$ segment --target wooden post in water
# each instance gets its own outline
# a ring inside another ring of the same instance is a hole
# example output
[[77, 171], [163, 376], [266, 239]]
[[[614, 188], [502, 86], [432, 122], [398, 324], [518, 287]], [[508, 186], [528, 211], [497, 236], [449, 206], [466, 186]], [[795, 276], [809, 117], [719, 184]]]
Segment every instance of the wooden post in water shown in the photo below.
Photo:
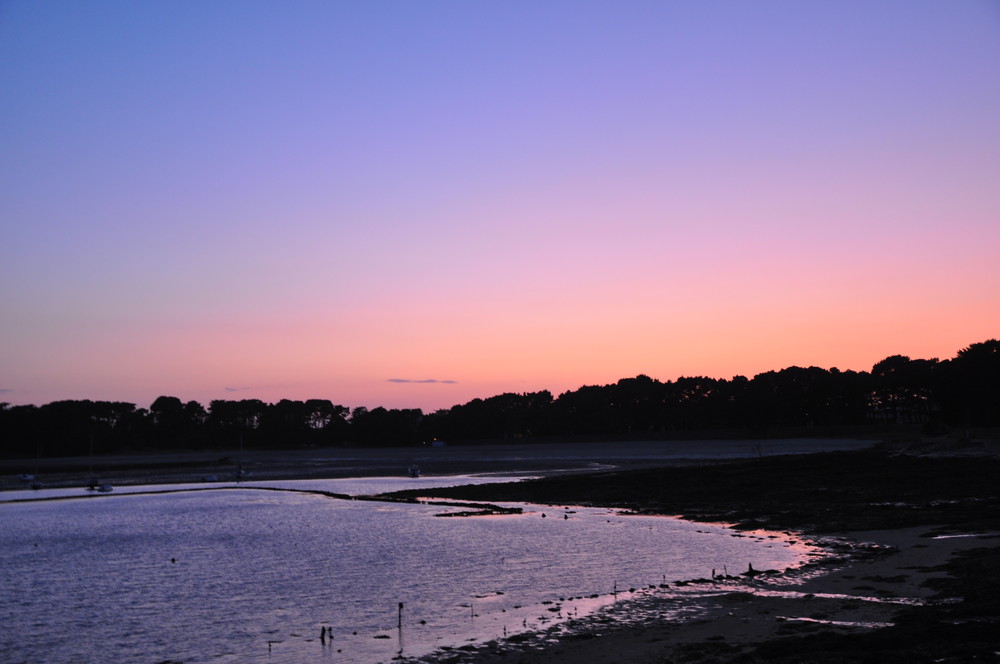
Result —
[[402, 614], [404, 606], [403, 602], [398, 602], [398, 630], [399, 650], [399, 654], [402, 655], [404, 647], [403, 639], [402, 620]]

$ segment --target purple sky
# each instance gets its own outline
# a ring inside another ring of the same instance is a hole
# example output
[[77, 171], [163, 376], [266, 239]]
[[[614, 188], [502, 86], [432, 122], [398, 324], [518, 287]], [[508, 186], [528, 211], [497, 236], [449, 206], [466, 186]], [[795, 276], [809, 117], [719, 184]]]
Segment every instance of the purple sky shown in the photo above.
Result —
[[328, 398], [345, 405], [439, 408], [506, 391], [563, 390], [643, 373], [665, 380], [696, 374], [725, 378], [795, 365], [867, 370], [887, 354], [950, 358], [962, 347], [1000, 334], [1000, 4], [992, 1], [724, 2], [119, 2], [7, 0], [0, 13], [0, 401], [37, 404], [68, 398], [123, 400], [146, 406], [161, 393], [204, 402], [218, 398]]

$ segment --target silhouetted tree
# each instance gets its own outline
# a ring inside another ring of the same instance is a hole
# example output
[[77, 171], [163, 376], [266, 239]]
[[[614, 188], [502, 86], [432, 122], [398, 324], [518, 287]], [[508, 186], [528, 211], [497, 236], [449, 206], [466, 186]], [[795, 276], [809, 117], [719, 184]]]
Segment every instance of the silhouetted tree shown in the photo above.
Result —
[[944, 367], [942, 383], [947, 394], [946, 401], [948, 414], [953, 424], [967, 428], [1000, 425], [1000, 341], [993, 338], [984, 342], [972, 344], [958, 352], [955, 358]]
[[93, 402], [89, 400], [64, 400], [49, 403], [41, 407], [38, 412], [43, 456], [89, 456], [91, 439], [95, 432], [95, 423]]
[[614, 418], [608, 397], [609, 389], [605, 386], [585, 385], [574, 391], [566, 391], [558, 397], [553, 406], [553, 420], [558, 431], [565, 434], [578, 434], [583, 435], [615, 433]]
[[0, 453], [7, 458], [30, 458], [42, 455], [42, 444], [40, 427], [40, 419], [38, 415], [39, 407], [32, 405], [13, 406], [4, 402], [0, 408]]
[[374, 446], [415, 444], [436, 437], [454, 440], [527, 438], [540, 435], [597, 436], [644, 436], [664, 432], [725, 430], [778, 431], [804, 427], [835, 427], [877, 423], [887, 426], [923, 425], [928, 432], [948, 425], [968, 428], [1000, 425], [1000, 341], [992, 339], [962, 348], [952, 360], [923, 360], [895, 354], [874, 365], [870, 373], [795, 367], [727, 380], [696, 376], [663, 382], [642, 374], [607, 385], [586, 385], [553, 398], [551, 392], [505, 393], [443, 409], [426, 416], [419, 409], [349, 408], [321, 399], [266, 404], [259, 400], [213, 400], [207, 410], [194, 400], [184, 403], [174, 396], [159, 396], [146, 411], [130, 403], [82, 400], [55, 401], [41, 406], [0, 404], [0, 455], [5, 457], [78, 456], [132, 449], [168, 449], [217, 447], [292, 447], [349, 443]]
[[144, 413], [140, 413], [132, 403], [99, 401], [93, 403], [93, 430], [91, 436], [90, 446], [94, 454], [99, 454], [123, 451], [143, 444], [141, 437], [143, 432], [142, 419]]
[[213, 433], [213, 437], [223, 445], [231, 447], [241, 444], [248, 446], [254, 446], [258, 441], [256, 433], [263, 419], [266, 406], [258, 398], [238, 401], [220, 400], [213, 400], [210, 404], [208, 412], [208, 427]]
[[771, 427], [807, 427], [842, 425], [852, 418], [850, 409], [859, 405], [858, 397], [839, 393], [850, 384], [855, 375], [843, 375], [838, 371], [834, 372], [815, 367], [789, 367], [780, 371], [771, 371], [759, 374], [749, 383], [748, 397], [751, 403], [755, 429], [765, 429]]
[[211, 440], [206, 427], [208, 415], [203, 406], [195, 401], [182, 402], [179, 398], [172, 396], [160, 396], [150, 405], [149, 412], [151, 423], [148, 434], [154, 438], [156, 447], [160, 449], [200, 449], [211, 444]]
[[937, 407], [933, 400], [933, 389], [938, 360], [914, 360], [902, 355], [893, 355], [874, 365], [871, 374], [872, 389], [870, 393], [870, 404], [873, 416], [885, 423], [894, 424], [922, 424], [927, 422]]
[[364, 445], [379, 447], [386, 446], [413, 445], [421, 442], [420, 426], [423, 417], [421, 409], [396, 409], [388, 410], [382, 407], [377, 407], [371, 410], [363, 407], [353, 409], [351, 416], [351, 438]]
[[707, 377], [699, 376], [697, 377], [681, 377], [667, 386], [667, 397], [666, 402], [669, 420], [674, 428], [684, 430], [711, 429], [717, 426], [717, 413], [724, 407], [724, 391], [719, 389], [722, 381]]
[[262, 443], [270, 447], [285, 448], [333, 444], [341, 441], [346, 431], [348, 408], [341, 406], [336, 406], [327, 400], [312, 399], [307, 401], [282, 400], [275, 404], [269, 405], [263, 411], [259, 433]]
[[826, 424], [841, 426], [861, 425], [869, 421], [869, 393], [870, 375], [865, 372], [859, 372], [851, 370], [843, 371], [833, 367], [829, 372], [830, 389], [822, 413]]
[[430, 438], [478, 440], [493, 439], [525, 438], [548, 429], [547, 414], [552, 402], [552, 394], [546, 391], [531, 393], [505, 393], [485, 399], [475, 399], [463, 405], [457, 405], [446, 411], [439, 411], [430, 418], [425, 428]]
[[610, 401], [610, 422], [615, 430], [621, 433], [646, 432], [663, 429], [665, 425], [665, 415], [664, 404], [666, 393], [664, 385], [646, 375], [641, 374], [633, 378], [620, 379], [615, 385], [608, 387], [606, 391]]
[[349, 426], [348, 419], [350, 412], [348, 407], [337, 405], [328, 400], [310, 399], [305, 402], [305, 412], [308, 427], [319, 434], [314, 437], [315, 443], [323, 445], [340, 444], [345, 440]]

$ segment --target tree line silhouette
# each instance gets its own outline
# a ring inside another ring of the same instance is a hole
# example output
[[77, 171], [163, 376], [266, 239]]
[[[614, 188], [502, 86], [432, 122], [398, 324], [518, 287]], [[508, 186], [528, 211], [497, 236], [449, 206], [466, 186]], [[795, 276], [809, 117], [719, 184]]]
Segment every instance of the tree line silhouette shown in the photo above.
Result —
[[761, 437], [791, 432], [824, 434], [866, 427], [907, 427], [935, 433], [1000, 425], [1000, 341], [992, 339], [961, 349], [952, 360], [914, 359], [897, 354], [876, 363], [870, 372], [797, 366], [729, 380], [704, 377], [684, 377], [665, 382], [641, 375], [611, 384], [584, 386], [555, 397], [548, 391], [501, 394], [425, 414], [421, 409], [350, 408], [321, 399], [267, 403], [257, 399], [211, 401], [207, 409], [197, 402], [161, 395], [147, 409], [125, 402], [62, 400], [40, 406], [0, 404], [0, 454], [11, 459], [38, 456], [77, 456], [147, 450], [234, 449], [239, 446], [272, 449], [346, 445], [387, 446], [425, 444], [436, 439], [450, 442], [505, 439], [582, 439], [604, 437], [648, 438], [720, 434]]

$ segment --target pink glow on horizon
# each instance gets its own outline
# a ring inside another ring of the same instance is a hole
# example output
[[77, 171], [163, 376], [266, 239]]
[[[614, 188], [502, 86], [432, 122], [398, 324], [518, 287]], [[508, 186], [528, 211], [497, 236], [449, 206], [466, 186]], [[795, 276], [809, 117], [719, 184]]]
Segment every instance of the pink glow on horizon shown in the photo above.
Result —
[[564, 391], [643, 374], [666, 381], [690, 374], [726, 378], [797, 366], [866, 370], [889, 355], [947, 359], [969, 344], [1000, 336], [1000, 202], [994, 178], [1000, 170], [1000, 87], [992, 64], [1000, 60], [1000, 15], [987, 5], [895, 0], [878, 4], [723, 3], [713, 8], [641, 1], [626, 7], [554, 0], [529, 6], [307, 3], [288, 9], [224, 2], [203, 6], [124, 5], [111, 14], [99, 3], [82, 0], [53, 14], [31, 3], [8, 3], [0, 27], [0, 112], [0, 211], [5, 231], [0, 260], [0, 400], [17, 404], [83, 398], [149, 403], [163, 393], [185, 400], [323, 398], [348, 406], [440, 408], [504, 392]]

